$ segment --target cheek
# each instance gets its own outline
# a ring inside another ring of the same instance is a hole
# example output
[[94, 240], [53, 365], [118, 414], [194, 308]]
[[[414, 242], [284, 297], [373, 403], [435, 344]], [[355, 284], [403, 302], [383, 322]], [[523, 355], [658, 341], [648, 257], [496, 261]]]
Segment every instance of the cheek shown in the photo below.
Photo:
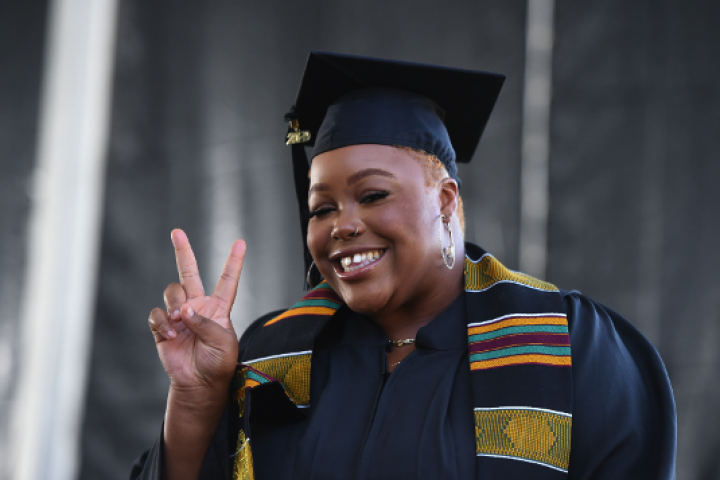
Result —
[[435, 218], [439, 215], [439, 211], [432, 201], [432, 197], [428, 195], [418, 195], [403, 204], [402, 213], [403, 221], [413, 225], [414, 233], [419, 234], [432, 228]]
[[308, 248], [315, 259], [318, 258], [326, 247], [327, 242], [330, 237], [330, 228], [318, 222], [311, 221], [308, 226], [307, 241]]
[[408, 249], [402, 251], [415, 255], [428, 248], [428, 243], [432, 242], [437, 235], [434, 225], [432, 210], [420, 199], [413, 198], [378, 212], [367, 221], [372, 223], [373, 230], [380, 235], [391, 239], [395, 242]]

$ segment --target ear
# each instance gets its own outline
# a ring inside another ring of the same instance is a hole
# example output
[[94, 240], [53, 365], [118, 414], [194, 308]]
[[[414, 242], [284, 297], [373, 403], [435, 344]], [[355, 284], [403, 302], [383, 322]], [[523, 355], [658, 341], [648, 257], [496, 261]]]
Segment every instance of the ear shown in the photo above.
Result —
[[449, 177], [442, 180], [438, 186], [439, 192], [440, 209], [442, 214], [449, 218], [454, 215], [458, 207], [459, 188], [457, 182], [453, 179]]

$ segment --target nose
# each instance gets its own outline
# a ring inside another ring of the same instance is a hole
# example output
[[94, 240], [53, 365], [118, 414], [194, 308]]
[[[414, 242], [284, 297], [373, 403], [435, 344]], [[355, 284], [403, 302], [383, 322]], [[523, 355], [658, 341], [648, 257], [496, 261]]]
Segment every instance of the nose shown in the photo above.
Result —
[[365, 229], [364, 225], [357, 220], [353, 221], [343, 221], [342, 219], [336, 223], [331, 233], [332, 238], [336, 240], [349, 240], [359, 236], [364, 233]]

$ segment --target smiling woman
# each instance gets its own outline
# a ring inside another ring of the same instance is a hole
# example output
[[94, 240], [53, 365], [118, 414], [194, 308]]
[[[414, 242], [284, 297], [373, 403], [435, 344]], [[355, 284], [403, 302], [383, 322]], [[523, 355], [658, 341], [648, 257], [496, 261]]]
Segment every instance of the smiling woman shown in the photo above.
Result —
[[[308, 247], [323, 277], [353, 311], [371, 316], [390, 338], [413, 338], [418, 330], [445, 309], [462, 292], [462, 265], [458, 262], [453, 270], [446, 268], [439, 252], [437, 232], [442, 222], [442, 216], [451, 220], [449, 227], [459, 232], [459, 224], [453, 215], [457, 207], [457, 183], [449, 178], [435, 185], [427, 186], [424, 166], [405, 150], [383, 145], [354, 145], [326, 152], [313, 158], [309, 204], [311, 217], [308, 228]], [[378, 259], [351, 270], [343, 267], [342, 261], [373, 250], [381, 252]], [[464, 249], [458, 241], [458, 255], [464, 255]], [[312, 189], [316, 185], [325, 185], [322, 190]]]
[[[164, 429], [156, 445], [137, 461], [131, 479], [472, 479], [505, 478], [561, 479], [674, 478], [676, 432], [674, 402], [665, 369], [655, 349], [622, 317], [576, 292], [561, 291], [550, 283], [510, 270], [478, 246], [465, 241], [457, 163], [471, 160], [503, 82], [502, 75], [327, 53], [311, 53], [296, 104], [287, 116], [306, 255], [311, 290], [291, 308], [261, 317], [237, 340], [229, 319], [246, 247], [236, 241], [213, 294], [206, 297], [190, 245], [183, 231], [172, 232], [181, 281], [165, 289], [166, 310], [154, 309], [149, 320], [161, 360], [171, 380]], [[313, 147], [309, 163], [304, 148]]]

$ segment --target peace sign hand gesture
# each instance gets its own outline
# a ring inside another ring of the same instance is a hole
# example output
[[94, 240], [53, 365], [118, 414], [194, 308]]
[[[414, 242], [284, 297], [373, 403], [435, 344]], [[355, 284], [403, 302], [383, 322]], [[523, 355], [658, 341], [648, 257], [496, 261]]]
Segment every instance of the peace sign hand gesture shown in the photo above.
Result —
[[236, 294], [245, 253], [245, 244], [241, 239], [234, 243], [214, 291], [209, 297], [205, 295], [194, 254], [185, 233], [178, 229], [170, 233], [175, 250], [180, 282], [169, 285], [164, 293], [167, 312], [157, 307], [152, 311], [148, 320], [153, 334], [160, 359], [171, 381], [166, 410], [163, 436], [165, 477], [176, 480], [197, 479], [204, 457], [227, 403], [229, 385], [235, 370], [238, 352], [237, 338], [230, 320], [230, 313]]
[[181, 229], [172, 230], [171, 236], [175, 250], [180, 283], [171, 283], [163, 293], [167, 311], [157, 308], [152, 311], [148, 321], [156, 342], [158, 353], [165, 370], [171, 381], [171, 390], [182, 391], [201, 396], [227, 395], [227, 390], [236, 366], [238, 349], [237, 338], [230, 319], [230, 313], [236, 294], [245, 253], [245, 244], [241, 239], [234, 243], [213, 293], [207, 297], [204, 291], [196, 260], [186, 234]]

